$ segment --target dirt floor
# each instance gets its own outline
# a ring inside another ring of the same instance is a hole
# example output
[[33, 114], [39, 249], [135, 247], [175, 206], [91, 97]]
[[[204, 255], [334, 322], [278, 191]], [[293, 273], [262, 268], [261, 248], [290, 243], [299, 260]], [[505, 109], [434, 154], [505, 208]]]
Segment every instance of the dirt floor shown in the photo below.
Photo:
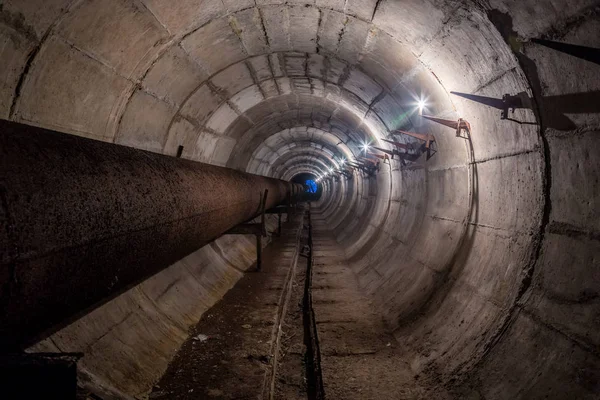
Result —
[[305, 354], [306, 350], [304, 343], [303, 308], [304, 283], [306, 276], [306, 259], [302, 258], [298, 261], [297, 272], [292, 290], [290, 302], [282, 327], [282, 338], [279, 353], [275, 384], [274, 398], [282, 400], [307, 400], [306, 383]]
[[204, 315], [178, 353], [161, 379], [150, 394], [150, 399], [260, 399], [269, 389], [279, 321], [283, 306], [293, 286], [298, 256], [298, 238], [302, 225], [302, 215], [296, 215], [283, 227], [282, 236], [275, 239], [263, 252], [262, 272], [247, 273], [223, 299]]
[[[246, 274], [226, 296], [201, 319], [150, 396], [155, 399], [268, 399], [271, 393], [278, 400], [307, 400], [307, 383], [305, 335], [303, 313], [304, 286], [308, 261], [303, 255], [308, 234], [303, 215], [296, 215], [284, 228], [283, 234], [264, 250], [263, 272]], [[425, 381], [411, 370], [400, 346], [386, 329], [380, 316], [375, 313], [368, 299], [361, 293], [355, 276], [348, 264], [344, 253], [317, 210], [312, 210], [313, 242], [312, 306], [316, 320], [324, 391], [327, 399], [447, 399], [446, 395], [426, 391]]]
[[325, 395], [329, 399], [417, 399], [446, 398], [441, 396], [430, 397], [419, 380], [403, 357], [402, 350], [390, 333], [386, 330], [382, 320], [374, 311], [368, 299], [360, 292], [356, 278], [347, 263], [344, 252], [332, 235], [326, 222], [319, 216], [318, 211], [313, 211], [312, 222], [313, 226], [314, 260], [312, 294], [321, 353], [321, 366], [323, 373]]

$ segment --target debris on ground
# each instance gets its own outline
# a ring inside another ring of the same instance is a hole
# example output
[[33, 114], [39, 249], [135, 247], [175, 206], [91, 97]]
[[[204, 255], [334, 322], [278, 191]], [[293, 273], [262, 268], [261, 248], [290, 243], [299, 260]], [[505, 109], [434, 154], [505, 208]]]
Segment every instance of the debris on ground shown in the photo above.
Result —
[[209, 336], [203, 334], [199, 334], [195, 336], [194, 335], [193, 340], [203, 342], [207, 341], [209, 338]]

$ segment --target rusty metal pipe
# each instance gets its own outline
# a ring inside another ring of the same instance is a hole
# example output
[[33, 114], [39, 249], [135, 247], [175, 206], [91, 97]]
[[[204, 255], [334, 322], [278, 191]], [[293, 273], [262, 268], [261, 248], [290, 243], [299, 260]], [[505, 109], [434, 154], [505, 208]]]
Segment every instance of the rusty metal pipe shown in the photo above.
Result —
[[259, 215], [261, 208], [261, 193], [268, 189], [267, 210], [302, 192], [300, 185], [225, 168], [157, 154], [6, 121], [0, 122], [0, 349], [14, 350], [33, 343], [203, 246], [237, 225]]

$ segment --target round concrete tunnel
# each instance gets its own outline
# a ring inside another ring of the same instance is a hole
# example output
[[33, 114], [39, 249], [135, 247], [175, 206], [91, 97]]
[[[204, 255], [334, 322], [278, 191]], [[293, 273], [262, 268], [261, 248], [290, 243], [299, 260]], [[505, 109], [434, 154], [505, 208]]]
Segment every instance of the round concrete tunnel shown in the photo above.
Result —
[[[1, 65], [0, 118], [160, 153], [222, 166], [285, 180], [307, 173], [319, 177], [324, 193], [317, 203], [345, 251], [360, 286], [395, 337], [415, 373], [434, 377], [440, 386], [453, 387], [460, 398], [487, 399], [596, 398], [600, 392], [600, 244], [598, 128], [600, 121], [599, 64], [532, 41], [540, 38], [594, 48], [600, 47], [599, 3], [592, 0], [525, 1], [383, 0], [190, 0], [175, 2], [148, 0], [24, 0], [0, 0]], [[30, 351], [83, 351], [79, 377], [93, 391], [118, 398], [147, 396], [199, 318], [235, 284], [254, 261], [253, 241], [243, 237], [223, 236], [35, 345]], [[419, 148], [424, 142], [397, 130], [434, 135], [432, 146], [413, 161], [381, 160], [375, 173], [353, 170], [351, 179], [331, 171], [370, 152], [383, 156], [400, 148], [388, 141]], [[462, 131], [423, 117], [469, 122]]]

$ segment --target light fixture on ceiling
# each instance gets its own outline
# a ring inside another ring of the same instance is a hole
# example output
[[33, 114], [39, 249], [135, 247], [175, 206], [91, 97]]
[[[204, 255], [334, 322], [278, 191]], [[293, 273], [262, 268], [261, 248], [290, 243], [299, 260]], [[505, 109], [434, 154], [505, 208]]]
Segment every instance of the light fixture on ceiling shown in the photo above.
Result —
[[427, 103], [428, 97], [421, 95], [419, 97], [415, 97], [416, 102], [415, 103], [418, 109], [419, 115], [422, 115], [424, 110], [428, 105], [428, 101]]
[[370, 147], [369, 143], [365, 143], [367, 142], [363, 143], [362, 147], [365, 152], [367, 152], [370, 148]]

